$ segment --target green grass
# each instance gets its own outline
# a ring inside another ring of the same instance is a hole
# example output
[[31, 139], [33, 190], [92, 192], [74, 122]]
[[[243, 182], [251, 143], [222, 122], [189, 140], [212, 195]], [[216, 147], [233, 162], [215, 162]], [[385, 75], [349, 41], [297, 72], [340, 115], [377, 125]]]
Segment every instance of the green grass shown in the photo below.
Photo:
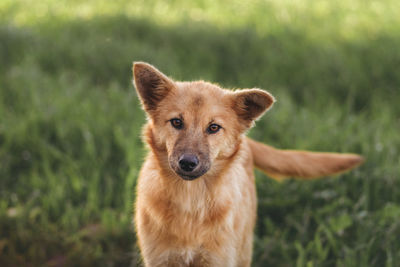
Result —
[[132, 221], [134, 190], [136, 179], [144, 154], [140, 134], [145, 118], [131, 84], [131, 64], [135, 59], [150, 62], [172, 77], [183, 80], [201, 79], [214, 81], [226, 87], [259, 87], [269, 90], [279, 101], [249, 134], [253, 137], [278, 147], [361, 153], [366, 157], [366, 163], [358, 169], [338, 177], [309, 182], [289, 181], [278, 183], [257, 172], [259, 206], [256, 231], [253, 266], [396, 266], [400, 260], [400, 82], [400, 21], [398, 1], [310, 1], [210, 1], [124, 1], [54, 1], [2, 0], [0, 4], [0, 266], [110, 266], [137, 265], [140, 261], [136, 246]]

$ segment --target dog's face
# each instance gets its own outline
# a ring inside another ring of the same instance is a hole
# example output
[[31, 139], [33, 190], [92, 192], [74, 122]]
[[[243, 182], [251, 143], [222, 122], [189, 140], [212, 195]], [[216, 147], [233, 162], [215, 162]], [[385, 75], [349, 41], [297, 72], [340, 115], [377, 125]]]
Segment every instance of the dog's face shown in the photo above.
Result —
[[257, 89], [249, 89], [232, 92], [206, 82], [176, 82], [167, 77], [152, 66], [145, 63], [134, 63], [134, 74], [135, 86], [152, 125], [152, 136], [158, 150], [165, 151], [170, 168], [178, 175], [185, 180], [193, 180], [206, 174], [218, 172], [221, 163], [232, 156], [237, 150], [240, 143], [240, 135], [252, 125], [253, 121], [262, 115], [274, 103], [274, 98], [267, 92]]

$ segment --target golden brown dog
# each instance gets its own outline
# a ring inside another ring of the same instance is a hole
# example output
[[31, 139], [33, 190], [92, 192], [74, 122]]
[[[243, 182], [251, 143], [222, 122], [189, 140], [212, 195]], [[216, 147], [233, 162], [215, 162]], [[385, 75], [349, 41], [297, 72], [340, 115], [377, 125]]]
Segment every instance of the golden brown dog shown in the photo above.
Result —
[[274, 102], [274, 97], [265, 91], [258, 89], [250, 89], [231, 91], [223, 89], [216, 85], [202, 81], [190, 82], [176, 82], [166, 76], [149, 64], [139, 62], [134, 64], [133, 72], [135, 85], [144, 109], [148, 116], [148, 121], [144, 128], [144, 139], [150, 148], [138, 180], [135, 219], [139, 245], [146, 266], [239, 266], [250, 266], [252, 254], [253, 232], [256, 215], [256, 194], [253, 171], [254, 165], [274, 178], [291, 176], [295, 177], [310, 178], [342, 172], [360, 164], [363, 160], [360, 156], [352, 154], [318, 153], [301, 151], [278, 150], [245, 137], [245, 133], [261, 115], [271, 107]]

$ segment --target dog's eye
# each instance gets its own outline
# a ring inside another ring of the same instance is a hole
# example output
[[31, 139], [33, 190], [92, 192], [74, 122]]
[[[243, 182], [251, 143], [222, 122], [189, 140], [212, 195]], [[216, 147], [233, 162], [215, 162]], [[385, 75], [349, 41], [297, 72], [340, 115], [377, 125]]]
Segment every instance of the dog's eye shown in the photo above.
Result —
[[171, 119], [170, 121], [172, 126], [177, 129], [182, 129], [183, 127], [183, 123], [181, 119], [173, 118], [175, 119]]
[[208, 127], [207, 131], [208, 133], [213, 134], [218, 132], [221, 128], [221, 126], [217, 124], [212, 124]]

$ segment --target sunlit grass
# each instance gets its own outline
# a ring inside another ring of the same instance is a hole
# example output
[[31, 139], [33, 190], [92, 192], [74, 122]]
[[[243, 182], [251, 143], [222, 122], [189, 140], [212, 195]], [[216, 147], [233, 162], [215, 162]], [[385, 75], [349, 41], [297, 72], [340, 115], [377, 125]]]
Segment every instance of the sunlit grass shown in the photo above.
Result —
[[79, 19], [86, 20], [99, 16], [123, 16], [135, 18], [149, 19], [161, 25], [174, 25], [186, 22], [194, 22], [210, 24], [225, 29], [240, 28], [246, 25], [251, 27], [261, 34], [267, 34], [286, 26], [293, 28], [307, 29], [306, 33], [312, 38], [342, 38], [347, 40], [357, 38], [367, 39], [383, 32], [389, 33], [400, 28], [400, 18], [397, 13], [400, 8], [400, 2], [394, 0], [376, 1], [352, 1], [348, 0], [334, 1], [292, 0], [274, 1], [252, 0], [243, 1], [237, 0], [232, 1], [228, 0], [213, 1], [209, 0], [190, 1], [178, 0], [173, 1], [141, 0], [134, 1], [122, 0], [111, 1], [103, 0], [78, 1], [64, 0], [24, 1], [4, 0], [0, 4], [0, 11], [4, 19], [17, 25], [24, 26], [32, 26], [38, 24], [55, 22], [59, 20], [68, 21]]

